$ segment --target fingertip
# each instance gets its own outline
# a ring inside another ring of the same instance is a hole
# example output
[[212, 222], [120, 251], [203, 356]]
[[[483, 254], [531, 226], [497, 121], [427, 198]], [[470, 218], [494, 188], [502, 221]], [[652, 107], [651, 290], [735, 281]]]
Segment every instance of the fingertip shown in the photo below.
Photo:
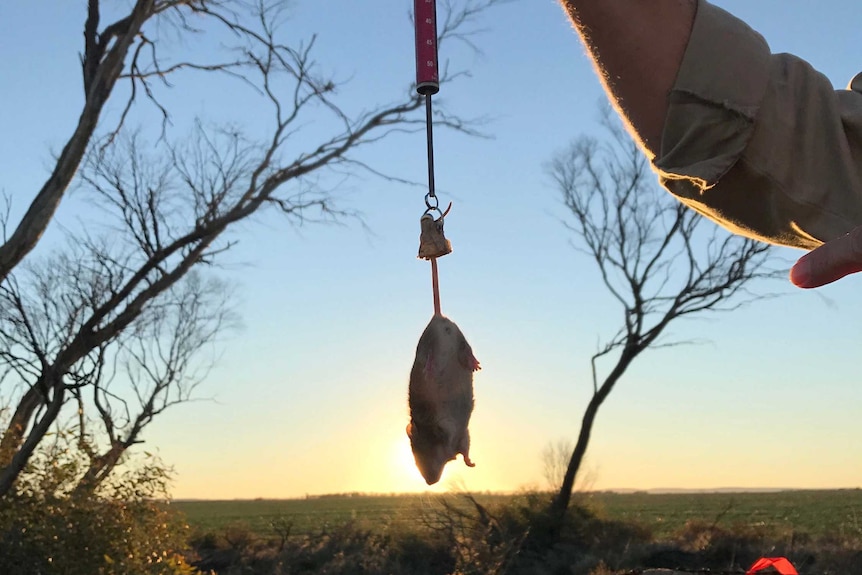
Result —
[[791, 269], [789, 273], [789, 279], [792, 284], [798, 288], [809, 289], [815, 286], [812, 281], [811, 265], [806, 254], [806, 256], [801, 257]]
[[862, 225], [849, 233], [834, 239], [822, 245], [801, 257], [791, 269], [790, 274], [790, 280], [795, 286], [806, 289], [820, 287], [836, 281], [848, 275], [862, 271]]

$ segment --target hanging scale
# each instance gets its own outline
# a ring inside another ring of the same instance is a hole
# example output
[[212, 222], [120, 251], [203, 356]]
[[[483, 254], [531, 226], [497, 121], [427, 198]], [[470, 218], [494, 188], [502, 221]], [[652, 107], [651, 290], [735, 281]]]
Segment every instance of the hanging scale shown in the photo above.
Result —
[[451, 244], [444, 236], [443, 223], [452, 203], [444, 212], [440, 209], [434, 186], [432, 95], [439, 91], [437, 52], [436, 8], [434, 0], [414, 0], [414, 11], [416, 36], [417, 92], [425, 98], [428, 169], [428, 191], [425, 197], [425, 210], [420, 219], [421, 232], [418, 257], [431, 261], [434, 315], [419, 340], [410, 377], [408, 400], [410, 411], [410, 422], [406, 428], [417, 467], [428, 485], [438, 482], [445, 466], [460, 453], [467, 467], [475, 466], [469, 455], [470, 439], [468, 427], [473, 408], [473, 373], [481, 367], [469, 344], [457, 325], [441, 313], [436, 259], [452, 252]]
[[439, 81], [437, 47], [436, 9], [434, 0], [414, 0], [416, 55], [417, 92], [424, 97], [426, 114], [426, 134], [428, 173], [428, 191], [425, 197], [426, 210], [420, 219], [420, 243], [418, 257], [423, 259], [430, 260], [432, 269], [432, 284], [435, 315], [441, 315], [439, 295], [439, 286], [436, 259], [452, 252], [451, 244], [444, 236], [444, 219], [451, 206], [451, 202], [445, 213], [439, 209], [439, 199], [436, 195], [435, 190], [433, 146], [433, 124], [432, 95], [439, 91]]

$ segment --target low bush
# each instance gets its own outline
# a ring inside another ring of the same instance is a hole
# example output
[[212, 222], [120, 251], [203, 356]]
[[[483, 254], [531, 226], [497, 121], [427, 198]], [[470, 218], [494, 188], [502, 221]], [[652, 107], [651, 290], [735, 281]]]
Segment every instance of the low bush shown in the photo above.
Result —
[[169, 508], [166, 495], [169, 472], [157, 458], [150, 456], [133, 466], [125, 466], [126, 471], [109, 477], [94, 491], [76, 489], [82, 473], [83, 459], [72, 444], [61, 439], [47, 449], [35, 455], [18, 481], [13, 492], [0, 500], [0, 574], [9, 575], [187, 575], [198, 572], [187, 564], [183, 555], [188, 549], [188, 529]]

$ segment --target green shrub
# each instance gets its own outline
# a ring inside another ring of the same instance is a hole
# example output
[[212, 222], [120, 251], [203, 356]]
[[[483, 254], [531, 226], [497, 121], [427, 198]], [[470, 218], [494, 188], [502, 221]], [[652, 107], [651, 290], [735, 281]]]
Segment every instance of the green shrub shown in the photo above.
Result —
[[151, 501], [114, 501], [99, 497], [36, 498], [25, 496], [16, 496], [0, 501], [0, 571], [6, 575], [62, 574], [67, 575], [173, 574], [192, 573], [191, 568], [184, 568], [184, 561], [180, 553], [184, 548], [184, 528], [178, 525], [165, 506]]
[[52, 445], [35, 455], [17, 483], [14, 492], [0, 499], [0, 574], [10, 575], [185, 575], [198, 572], [186, 564], [182, 554], [186, 551], [187, 528], [170, 509], [166, 495], [169, 472], [157, 458], [148, 455], [138, 466], [124, 466], [125, 471], [108, 477], [95, 492], [75, 490], [85, 461], [72, 442], [61, 437]]

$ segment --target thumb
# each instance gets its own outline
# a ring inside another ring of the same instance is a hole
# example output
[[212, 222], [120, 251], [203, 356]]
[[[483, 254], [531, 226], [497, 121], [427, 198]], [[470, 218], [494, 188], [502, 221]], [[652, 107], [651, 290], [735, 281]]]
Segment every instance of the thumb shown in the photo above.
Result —
[[847, 275], [862, 271], [862, 226], [856, 228], [849, 233], [830, 241], [801, 257], [791, 269], [790, 274], [790, 281], [799, 288], [814, 288], [831, 283]]

